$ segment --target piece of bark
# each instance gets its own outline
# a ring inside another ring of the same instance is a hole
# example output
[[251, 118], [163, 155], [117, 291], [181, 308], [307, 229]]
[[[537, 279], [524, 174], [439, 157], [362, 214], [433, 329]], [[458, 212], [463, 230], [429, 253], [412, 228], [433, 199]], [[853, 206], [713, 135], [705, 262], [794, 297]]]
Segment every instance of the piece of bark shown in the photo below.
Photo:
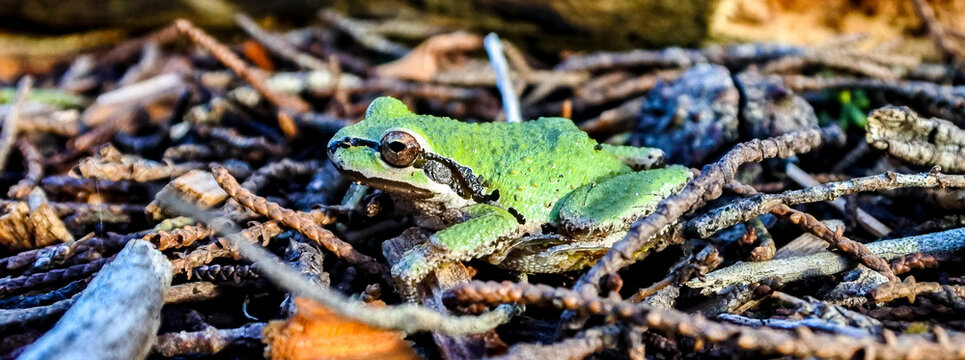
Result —
[[[294, 269], [295, 269], [312, 282], [322, 286], [330, 286], [330, 281], [329, 274], [323, 270], [324, 255], [320, 249], [313, 244], [309, 244], [307, 239], [304, 241], [292, 239], [285, 251], [285, 261]], [[290, 317], [295, 315], [297, 310], [294, 301], [296, 294], [289, 292], [286, 295], [281, 305], [281, 311]]]
[[154, 352], [164, 357], [175, 357], [179, 355], [194, 354], [212, 355], [218, 353], [236, 341], [244, 339], [252, 339], [256, 341], [260, 338], [266, 323], [255, 322], [235, 329], [218, 329], [209, 326], [200, 331], [191, 332], [185, 331], [163, 334], [157, 337], [157, 341], [153, 348]]
[[912, 164], [930, 167], [939, 165], [942, 171], [956, 173], [965, 173], [965, 132], [952, 121], [938, 118], [927, 118], [919, 115], [908, 107], [887, 106], [872, 111], [867, 120], [866, 142], [874, 148], [886, 151], [892, 156]]
[[0, 329], [4, 329], [11, 326], [16, 325], [24, 327], [37, 321], [46, 319], [63, 313], [73, 304], [74, 299], [70, 298], [47, 305], [20, 309], [0, 309]]
[[198, 281], [179, 285], [171, 286], [166, 292], [163, 300], [165, 304], [173, 304], [195, 302], [209, 300], [221, 295], [223, 289], [216, 284], [205, 281]]
[[160, 311], [164, 295], [172, 279], [171, 266], [167, 258], [149, 243], [142, 240], [132, 240], [118, 254], [115, 260], [106, 266], [96, 275], [87, 288], [76, 299], [74, 304], [51, 330], [29, 347], [18, 359], [24, 360], [41, 359], [143, 359], [148, 355], [160, 324]]

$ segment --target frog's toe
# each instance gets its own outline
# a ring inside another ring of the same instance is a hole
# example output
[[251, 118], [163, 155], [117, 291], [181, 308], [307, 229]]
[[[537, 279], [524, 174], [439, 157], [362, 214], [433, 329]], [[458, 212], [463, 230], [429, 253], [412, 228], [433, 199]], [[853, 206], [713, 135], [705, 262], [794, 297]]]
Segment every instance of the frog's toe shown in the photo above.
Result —
[[433, 270], [438, 266], [438, 259], [428, 246], [418, 246], [405, 252], [402, 258], [397, 263], [393, 265], [391, 271], [394, 278], [401, 283], [408, 287], [413, 287], [420, 282]]

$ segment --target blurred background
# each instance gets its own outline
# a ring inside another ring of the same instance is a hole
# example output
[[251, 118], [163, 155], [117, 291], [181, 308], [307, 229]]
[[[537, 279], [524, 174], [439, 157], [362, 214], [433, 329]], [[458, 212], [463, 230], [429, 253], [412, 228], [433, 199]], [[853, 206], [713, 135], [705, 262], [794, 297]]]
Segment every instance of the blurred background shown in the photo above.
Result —
[[[638, 0], [614, 1], [538, 0], [474, 0], [468, 1], [400, 0], [344, 1], [307, 0], [254, 1], [192, 0], [168, 1], [81, 0], [67, 1], [43, 0], [0, 0], [0, 74], [4, 80], [22, 71], [41, 72], [75, 54], [110, 46], [123, 40], [168, 25], [173, 19], [184, 17], [223, 36], [238, 32], [233, 16], [236, 11], [243, 11], [257, 18], [267, 27], [278, 29], [293, 28], [319, 22], [317, 12], [323, 9], [333, 9], [354, 18], [377, 20], [393, 40], [412, 45], [424, 38], [425, 31], [444, 32], [463, 29], [481, 33], [494, 31], [523, 48], [531, 55], [554, 64], [571, 51], [700, 46], [710, 43], [748, 42], [775, 42], [804, 45], [817, 44], [844, 33], [863, 32], [872, 38], [864, 45], [872, 47], [886, 41], [902, 41], [894, 51], [921, 56], [927, 61], [940, 57], [918, 17], [912, 0], [881, 1], [865, 0]], [[965, 33], [965, 0], [928, 0], [937, 19], [953, 35]]]

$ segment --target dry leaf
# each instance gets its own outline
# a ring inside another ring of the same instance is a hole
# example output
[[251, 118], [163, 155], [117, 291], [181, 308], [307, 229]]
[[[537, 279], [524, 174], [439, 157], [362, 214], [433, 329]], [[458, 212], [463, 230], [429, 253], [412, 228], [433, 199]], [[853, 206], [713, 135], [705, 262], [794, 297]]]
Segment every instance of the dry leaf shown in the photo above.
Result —
[[0, 243], [10, 251], [22, 251], [33, 247], [32, 239], [33, 227], [29, 220], [29, 209], [25, 202], [17, 202], [7, 205], [6, 210], [6, 214], [0, 217]]
[[400, 332], [375, 328], [344, 317], [306, 298], [295, 298], [298, 312], [288, 321], [273, 321], [265, 329], [263, 335], [264, 341], [270, 345], [270, 358], [274, 360], [306, 360], [335, 359], [339, 360], [358, 359], [384, 359], [395, 360], [420, 359]]
[[220, 203], [226, 199], [228, 195], [215, 180], [212, 174], [208, 171], [196, 170], [192, 170], [168, 183], [164, 188], [156, 194], [155, 199], [146, 207], [146, 211], [156, 220], [163, 219], [169, 217], [157, 200], [163, 198], [171, 196], [188, 201], [197, 205], [202, 209], [208, 209]]
[[113, 146], [108, 144], [99, 149], [97, 155], [81, 160], [77, 167], [82, 177], [95, 179], [115, 181], [126, 180], [131, 180], [139, 182], [146, 182], [181, 175], [196, 167], [199, 164], [173, 164], [161, 163], [136, 156], [123, 154]]
[[74, 239], [62, 221], [48, 204], [46, 197], [40, 188], [34, 188], [27, 197], [31, 204], [20, 202], [8, 204], [6, 214], [0, 217], [0, 245], [11, 251], [20, 251], [37, 248], [59, 243], [73, 241]]
[[463, 53], [482, 48], [483, 42], [482, 37], [462, 32], [436, 35], [426, 40], [408, 53], [405, 57], [378, 67], [378, 73], [383, 76], [393, 77], [403, 79], [426, 82], [431, 80], [436, 74], [459, 66], [462, 62]]

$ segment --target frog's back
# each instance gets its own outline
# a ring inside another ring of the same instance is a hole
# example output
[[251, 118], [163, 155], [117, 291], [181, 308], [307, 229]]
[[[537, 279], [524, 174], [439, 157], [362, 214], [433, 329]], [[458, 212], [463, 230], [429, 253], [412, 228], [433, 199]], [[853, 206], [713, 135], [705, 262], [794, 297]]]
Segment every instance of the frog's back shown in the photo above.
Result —
[[554, 220], [556, 203], [567, 194], [581, 185], [598, 182], [605, 178], [632, 171], [608, 152], [601, 149], [596, 142], [566, 118], [541, 118], [536, 120], [519, 123], [487, 123], [475, 124], [459, 123], [458, 135], [452, 135], [457, 141], [449, 141], [436, 147], [439, 151], [448, 153], [461, 164], [472, 169], [476, 175], [482, 178], [491, 190], [499, 192], [498, 204], [507, 209], [511, 208], [530, 222], [545, 222]]

